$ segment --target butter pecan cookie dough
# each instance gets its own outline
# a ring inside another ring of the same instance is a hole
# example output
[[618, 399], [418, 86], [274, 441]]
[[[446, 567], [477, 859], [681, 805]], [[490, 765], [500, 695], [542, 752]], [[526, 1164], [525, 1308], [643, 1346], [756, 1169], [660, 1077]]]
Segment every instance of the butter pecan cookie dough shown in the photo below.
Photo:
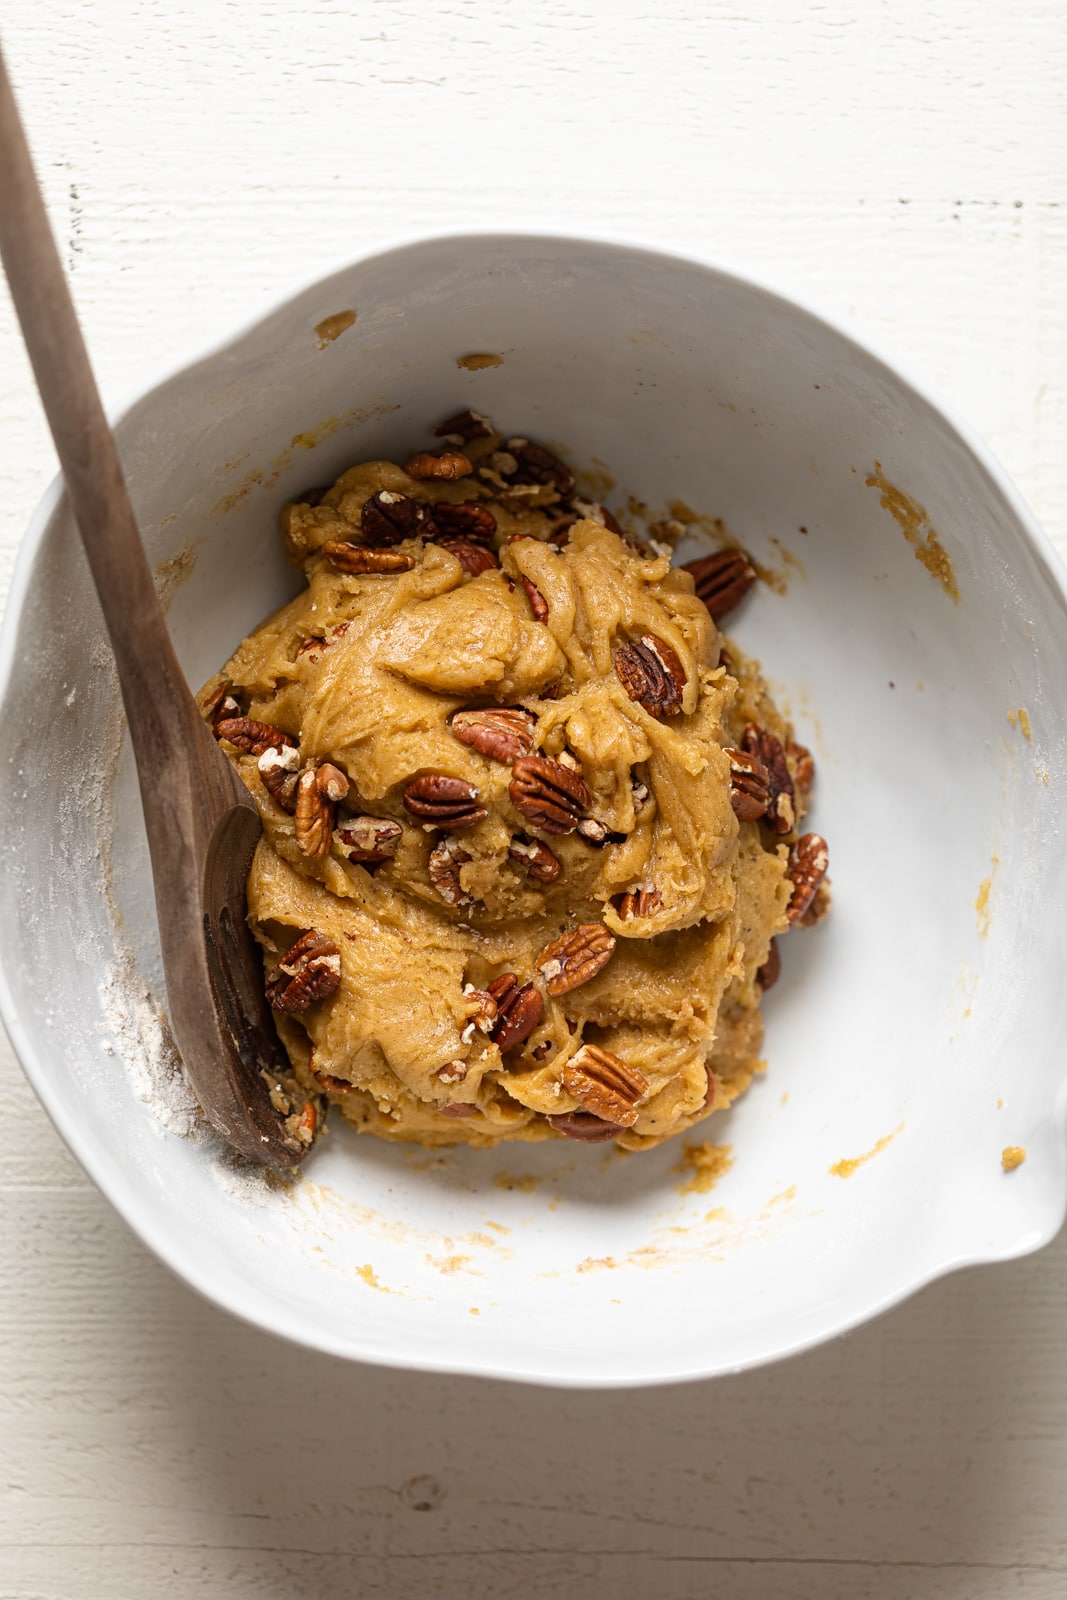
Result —
[[770, 699], [755, 664], [721, 641], [716, 623], [741, 600], [756, 574], [743, 550], [729, 549], [676, 569], [666, 545], [633, 539], [603, 507], [580, 499], [568, 466], [528, 439], [503, 439], [488, 420], [468, 411], [435, 430], [443, 445], [405, 463], [366, 462], [282, 510], [282, 536], [308, 587], [249, 637], [201, 694], [201, 708], [260, 808], [264, 829], [248, 882], [249, 920], [265, 952], [267, 990], [292, 1066], [292, 1079], [271, 1087], [299, 1136], [309, 1143], [330, 1100], [363, 1132], [430, 1145], [561, 1138], [649, 1147], [731, 1104], [758, 1066], [761, 997], [779, 975], [778, 935], [819, 918], [828, 906], [825, 841], [798, 831], [813, 779], [812, 761]]

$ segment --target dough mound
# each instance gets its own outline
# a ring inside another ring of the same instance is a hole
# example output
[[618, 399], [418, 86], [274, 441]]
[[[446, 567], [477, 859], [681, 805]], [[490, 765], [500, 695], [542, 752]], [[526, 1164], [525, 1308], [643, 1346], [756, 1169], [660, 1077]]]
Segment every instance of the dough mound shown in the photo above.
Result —
[[[803, 752], [769, 699], [756, 667], [721, 639], [689, 572], [672, 567], [666, 548], [620, 535], [609, 512], [573, 497], [573, 478], [561, 462], [524, 440], [504, 440], [487, 430], [437, 457], [362, 464], [282, 510], [282, 534], [307, 588], [254, 632], [202, 692], [200, 704], [259, 806], [264, 829], [248, 882], [248, 907], [293, 1073], [281, 1109], [296, 1096], [312, 1131], [329, 1099], [363, 1132], [430, 1145], [567, 1137], [648, 1148], [729, 1105], [759, 1067], [760, 1000], [793, 896], [789, 832], [736, 816], [729, 756], [753, 726], [782, 743], [795, 779]], [[329, 959], [284, 970], [289, 950], [312, 929]], [[805, 802], [802, 776], [793, 797], [798, 816]]]

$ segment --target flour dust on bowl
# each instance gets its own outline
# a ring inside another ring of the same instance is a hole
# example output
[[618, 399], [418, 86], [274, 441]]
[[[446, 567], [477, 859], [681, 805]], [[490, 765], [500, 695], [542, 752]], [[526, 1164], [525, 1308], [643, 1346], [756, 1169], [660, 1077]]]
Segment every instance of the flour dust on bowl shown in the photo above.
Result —
[[[629, 1155], [601, 1146], [511, 1145], [488, 1151], [393, 1147], [336, 1124], [293, 1184], [238, 1169], [199, 1123], [167, 1046], [147, 855], [109, 651], [77, 536], [58, 490], [46, 496], [24, 543], [3, 634], [4, 1018], [29, 1077], [70, 1148], [142, 1239], [191, 1284], [234, 1313], [313, 1348], [391, 1364], [574, 1385], [621, 1385], [706, 1376], [770, 1360], [842, 1332], [955, 1266], [1033, 1251], [1057, 1231], [1065, 1204], [1065, 990], [1067, 858], [1057, 842], [1066, 775], [1067, 606], [1062, 575], [1044, 539], [990, 454], [913, 385], [839, 329], [748, 279], [623, 243], [493, 235], [420, 241], [356, 263], [295, 296], [228, 344], [149, 391], [117, 424], [135, 508], [168, 601], [170, 626], [191, 685], [205, 683], [242, 637], [299, 588], [275, 534], [279, 507], [359, 460], [404, 458], [438, 420], [469, 406], [602, 472], [599, 497], [690, 519], [682, 560], [707, 551], [717, 533], [750, 548], [763, 574], [730, 631], [754, 655], [820, 767], [811, 825], [831, 841], [835, 911], [820, 929], [788, 939], [781, 980], [765, 1002], [767, 1068], [733, 1109], [688, 1140]], [[1000, 1152], [1024, 1147], [1026, 1161], [1005, 1173]]]

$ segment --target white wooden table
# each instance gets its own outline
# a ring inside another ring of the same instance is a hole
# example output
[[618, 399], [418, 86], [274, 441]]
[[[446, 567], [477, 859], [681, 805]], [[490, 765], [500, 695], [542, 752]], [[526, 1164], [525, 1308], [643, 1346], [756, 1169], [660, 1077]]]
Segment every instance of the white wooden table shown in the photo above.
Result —
[[[505, 223], [609, 229], [742, 262], [849, 317], [936, 385], [990, 438], [1067, 554], [1067, 29], [1059, 0], [748, 1], [546, 0], [536, 7], [511, 0], [63, 0], [7, 0], [3, 35], [106, 396], [112, 402], [308, 273], [399, 232]], [[873, 1327], [790, 1364], [707, 1386], [614, 1395], [563, 1394], [352, 1367], [285, 1347], [205, 1306], [146, 1255], [65, 1153], [5, 1049], [0, 1302], [0, 1595], [5, 1600], [128, 1600], [553, 1595], [790, 1600], [1062, 1600], [1067, 1591], [1067, 1236], [1037, 1258], [945, 1281]], [[53, 457], [6, 301], [0, 311], [0, 590]]]

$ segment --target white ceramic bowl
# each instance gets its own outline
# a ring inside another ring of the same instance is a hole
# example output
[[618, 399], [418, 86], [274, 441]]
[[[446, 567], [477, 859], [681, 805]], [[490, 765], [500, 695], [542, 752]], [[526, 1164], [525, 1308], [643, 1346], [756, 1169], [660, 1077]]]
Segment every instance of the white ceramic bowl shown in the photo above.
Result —
[[[150, 1003], [135, 1001], [128, 956], [160, 994], [147, 859], [128, 750], [119, 751], [118, 698], [105, 635], [76, 534], [55, 485], [36, 514], [21, 553], [3, 634], [3, 1016], [28, 1075], [73, 1152], [143, 1240], [193, 1286], [239, 1315], [313, 1348], [393, 1364], [580, 1385], [644, 1383], [725, 1372], [780, 1356], [846, 1330], [952, 1268], [1033, 1251], [1057, 1231], [1065, 1204], [1067, 853], [1061, 847], [1067, 645], [1063, 572], [990, 452], [918, 389], [838, 328], [758, 285], [692, 260], [582, 239], [496, 236], [420, 241], [359, 262], [293, 297], [229, 343], [159, 384], [123, 414], [118, 433], [146, 544], [171, 593], [169, 622], [194, 686], [297, 584], [273, 531], [280, 503], [361, 458], [403, 455], [440, 417], [471, 404], [510, 429], [567, 445], [576, 463], [603, 462], [618, 481], [610, 502], [679, 500], [714, 517], [787, 579], [785, 594], [760, 585], [736, 626], [741, 642], [760, 656], [819, 760], [814, 826], [829, 837], [836, 904], [828, 924], [785, 942], [783, 979], [766, 1003], [768, 1072], [704, 1137], [733, 1146], [733, 1165], [711, 1193], [684, 1190], [677, 1146], [633, 1158], [571, 1144], [433, 1155], [359, 1138], [339, 1122], [292, 1191], [235, 1172], [209, 1135], [188, 1136]], [[869, 476], [884, 477], [924, 508], [956, 575], [958, 603], [914, 552]], [[314, 326], [349, 308], [357, 323], [321, 350]], [[456, 365], [470, 351], [500, 354], [503, 363], [471, 372]], [[1000, 1150], [1025, 1145], [1026, 1165], [1005, 1175]]]

